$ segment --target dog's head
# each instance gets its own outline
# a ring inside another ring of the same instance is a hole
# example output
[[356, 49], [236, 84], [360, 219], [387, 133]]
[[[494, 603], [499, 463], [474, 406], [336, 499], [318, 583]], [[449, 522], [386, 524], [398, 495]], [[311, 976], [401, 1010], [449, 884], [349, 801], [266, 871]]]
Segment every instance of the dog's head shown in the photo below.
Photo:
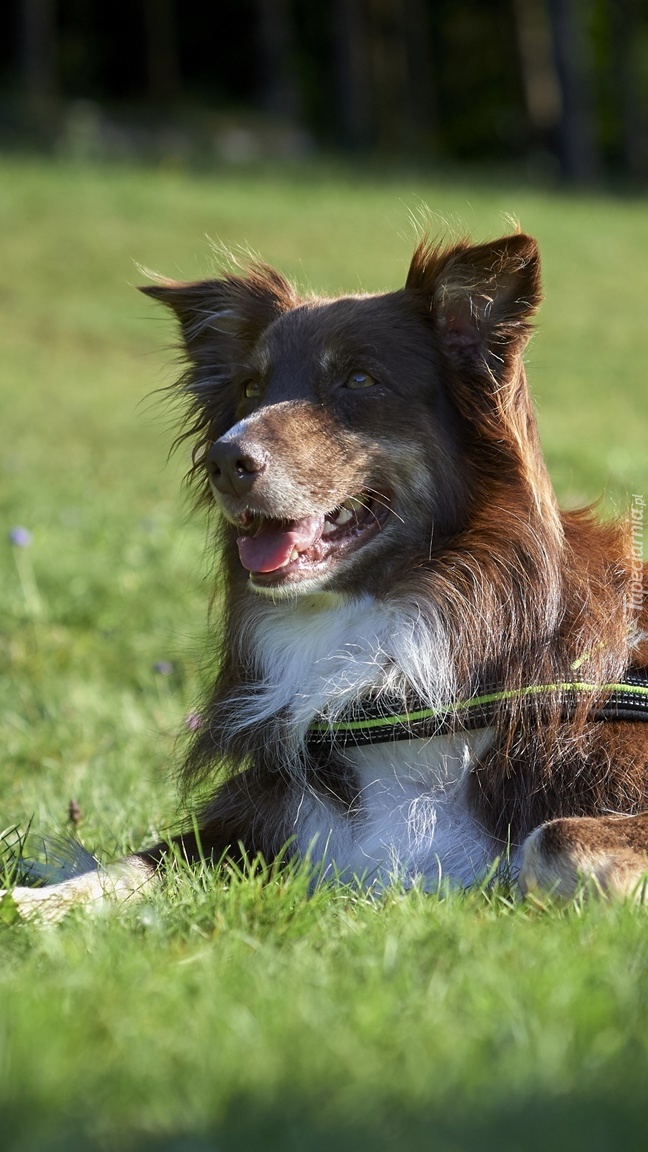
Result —
[[142, 290], [172, 308], [180, 321], [189, 367], [184, 386], [190, 397], [198, 445], [194, 457], [237, 541], [241, 570], [248, 571], [250, 588], [276, 596], [326, 590], [377, 589], [402, 557], [428, 556], [460, 530], [481, 475], [474, 462], [476, 445], [486, 471], [524, 470], [531, 416], [520, 356], [539, 297], [539, 262], [535, 241], [520, 233], [474, 248], [463, 242], [444, 249], [421, 242], [414, 255], [404, 289], [385, 294], [300, 300], [290, 285], [273, 270], [257, 264], [245, 275], [188, 284], [163, 281]]

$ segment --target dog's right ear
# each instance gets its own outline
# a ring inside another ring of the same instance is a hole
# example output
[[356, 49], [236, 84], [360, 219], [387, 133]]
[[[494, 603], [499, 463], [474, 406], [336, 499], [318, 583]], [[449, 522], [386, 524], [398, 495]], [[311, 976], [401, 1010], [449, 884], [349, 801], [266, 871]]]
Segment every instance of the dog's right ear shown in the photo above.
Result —
[[226, 274], [220, 279], [186, 283], [160, 278], [153, 284], [140, 287], [139, 291], [172, 309], [178, 319], [187, 356], [192, 363], [216, 366], [238, 363], [242, 349], [251, 347], [268, 325], [298, 303], [294, 288], [277, 272], [265, 264], [254, 264], [244, 276]]

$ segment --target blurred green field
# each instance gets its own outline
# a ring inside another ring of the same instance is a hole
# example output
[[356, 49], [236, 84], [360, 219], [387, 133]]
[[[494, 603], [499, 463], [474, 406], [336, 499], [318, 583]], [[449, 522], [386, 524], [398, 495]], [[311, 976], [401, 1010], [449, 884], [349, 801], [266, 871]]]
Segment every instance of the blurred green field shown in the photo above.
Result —
[[[486, 238], [507, 230], [507, 213], [541, 241], [547, 296], [527, 359], [548, 460], [562, 502], [572, 506], [604, 494], [607, 512], [647, 490], [648, 202], [568, 195], [491, 182], [409, 179], [354, 170], [204, 175], [5, 160], [0, 165], [1, 434], [0, 439], [0, 705], [3, 737], [0, 828], [28, 822], [37, 833], [64, 832], [71, 798], [81, 807], [83, 842], [106, 858], [139, 846], [173, 824], [177, 803], [173, 780], [187, 716], [198, 699], [205, 664], [209, 560], [203, 532], [180, 489], [186, 458], [166, 458], [173, 435], [173, 411], [154, 391], [175, 377], [170, 321], [131, 289], [142, 279], [135, 262], [188, 280], [214, 271], [212, 244], [255, 250], [307, 288], [329, 292], [384, 289], [402, 284], [419, 220]], [[91, 922], [78, 917], [47, 931], [16, 923], [0, 907], [0, 1138], [3, 1148], [226, 1149], [370, 1148], [507, 1149], [645, 1147], [648, 1131], [643, 1092], [648, 1070], [648, 922], [632, 909], [573, 906], [563, 911], [513, 906], [504, 893], [476, 893], [439, 900], [401, 892], [371, 903], [351, 889], [306, 896], [306, 877], [299, 873], [269, 879], [179, 875], [145, 907]], [[12, 547], [7, 532], [20, 524], [33, 534], [29, 548]]]

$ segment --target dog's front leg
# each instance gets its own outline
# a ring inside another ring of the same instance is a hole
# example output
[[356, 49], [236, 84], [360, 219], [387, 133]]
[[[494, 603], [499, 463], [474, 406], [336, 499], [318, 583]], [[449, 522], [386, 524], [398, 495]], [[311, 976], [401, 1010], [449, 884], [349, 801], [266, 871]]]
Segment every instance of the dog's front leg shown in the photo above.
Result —
[[197, 816], [193, 827], [141, 852], [138, 856], [147, 866], [156, 868], [170, 853], [177, 853], [191, 865], [206, 861], [215, 865], [226, 856], [238, 861], [254, 859], [259, 854], [269, 862], [280, 852], [290, 835], [291, 788], [289, 782], [278, 772], [252, 767], [223, 782]]
[[648, 861], [648, 811], [632, 816], [578, 817], [556, 819], [540, 826], [529, 835], [524, 843], [519, 885], [524, 894], [552, 895], [569, 899], [583, 888], [613, 897], [630, 898], [647, 903]]
[[99, 864], [80, 875], [43, 887], [16, 887], [10, 890], [0, 890], [0, 900], [9, 896], [23, 918], [57, 923], [71, 908], [80, 907], [92, 912], [110, 905], [141, 899], [155, 883], [160, 866], [165, 859], [177, 852], [191, 865], [203, 861], [216, 864], [226, 855], [239, 860], [252, 859], [259, 854], [270, 860], [286, 841], [287, 784], [278, 773], [248, 769], [222, 784], [197, 819], [195, 828], [178, 834], [147, 849], [104, 867]]

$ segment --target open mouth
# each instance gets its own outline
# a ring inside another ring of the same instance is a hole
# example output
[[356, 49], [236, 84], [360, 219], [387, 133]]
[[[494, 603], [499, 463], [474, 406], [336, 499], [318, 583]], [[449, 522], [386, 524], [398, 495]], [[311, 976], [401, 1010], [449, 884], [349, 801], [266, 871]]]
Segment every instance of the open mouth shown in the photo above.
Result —
[[328, 513], [317, 514], [294, 520], [278, 520], [248, 509], [238, 520], [237, 526], [241, 532], [237, 540], [241, 564], [249, 571], [251, 580], [261, 587], [272, 587], [322, 575], [344, 555], [356, 550], [381, 530], [390, 510], [389, 498], [382, 494], [370, 494], [364, 492], [343, 501]]

